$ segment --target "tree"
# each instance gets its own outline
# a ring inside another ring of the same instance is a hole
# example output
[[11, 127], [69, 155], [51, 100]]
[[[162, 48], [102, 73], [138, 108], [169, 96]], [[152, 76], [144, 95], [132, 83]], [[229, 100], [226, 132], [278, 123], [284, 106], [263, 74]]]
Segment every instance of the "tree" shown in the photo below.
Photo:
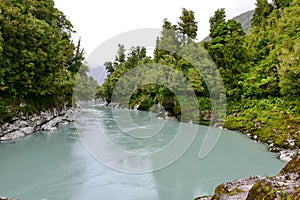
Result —
[[225, 22], [226, 21], [226, 17], [225, 10], [224, 8], [220, 8], [222, 9], [218, 9], [215, 13], [214, 16], [209, 19], [210, 27], [210, 35], [212, 38], [212, 33], [214, 32], [216, 27], [218, 27], [218, 25]]
[[[71, 22], [67, 20], [63, 13], [54, 7], [54, 2], [51, 0], [37, 1], [39, 0], [7, 0], [5, 1], [0, 1], [0, 94], [0, 100], [6, 102], [4, 107], [1, 111], [13, 110], [9, 115], [11, 117], [15, 116], [22, 110], [26, 113], [38, 112], [42, 109], [47, 109], [53, 107], [57, 107], [67, 102], [71, 103], [73, 85], [75, 76], [80, 67], [84, 58], [84, 53], [80, 46], [80, 40], [76, 46], [71, 39], [71, 35], [74, 31]], [[27, 107], [19, 107], [20, 103], [25, 103]]]
[[256, 4], [255, 4], [256, 6], [253, 17], [251, 21], [251, 25], [254, 26], [260, 26], [262, 24], [272, 11], [273, 10], [273, 6], [270, 4], [269, 4], [267, 0], [257, 0]]
[[[280, 81], [279, 85], [280, 87], [280, 91], [282, 95], [300, 97], [300, 67], [300, 57], [299, 59], [300, 51], [300, 39], [297, 39], [293, 44], [291, 49], [283, 49], [282, 55], [280, 56], [279, 61], [280, 59], [279, 73]], [[290, 45], [292, 44], [288, 44], [286, 45]]]
[[212, 30], [210, 34], [211, 38], [212, 38], [208, 45], [208, 50], [210, 55], [216, 64], [222, 76], [227, 92], [227, 96], [233, 100], [239, 100], [241, 97], [241, 85], [238, 83], [242, 80], [244, 69], [245, 64], [247, 60], [247, 54], [243, 44], [244, 44], [244, 38], [245, 34], [240, 23], [234, 20], [224, 21], [225, 14], [223, 9], [216, 11], [215, 16], [210, 19]]
[[154, 51], [154, 60], [157, 62], [161, 59], [166, 55], [168, 55], [173, 54], [177, 52], [178, 42], [176, 36], [177, 25], [172, 25], [172, 23], [167, 20], [169, 19], [164, 19], [162, 28], [161, 37], [157, 38], [156, 45], [156, 47]]
[[190, 43], [191, 41], [196, 39], [197, 35], [198, 25], [197, 27], [197, 22], [195, 21], [194, 12], [183, 8], [182, 11], [182, 15], [180, 16], [180, 20], [178, 23], [178, 29], [180, 33], [181, 37], [179, 37], [179, 39], [181, 43], [181, 45], [185, 45], [186, 43]]
[[277, 8], [281, 8], [288, 7], [292, 2], [292, 0], [273, 0], [273, 2], [276, 7]]

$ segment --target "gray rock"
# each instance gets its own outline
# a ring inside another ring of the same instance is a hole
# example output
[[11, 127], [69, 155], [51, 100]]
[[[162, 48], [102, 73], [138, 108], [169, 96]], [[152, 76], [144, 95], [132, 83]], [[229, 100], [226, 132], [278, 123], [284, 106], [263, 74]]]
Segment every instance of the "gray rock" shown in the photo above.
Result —
[[19, 120], [14, 123], [15, 126], [20, 128], [27, 127], [28, 126], [28, 122], [24, 120]]
[[16, 131], [14, 131], [7, 134], [0, 138], [0, 140], [5, 141], [16, 139], [22, 137], [26, 136], [25, 135], [24, 133], [18, 130]]
[[33, 127], [24, 127], [19, 130], [21, 131], [26, 135], [32, 134], [35, 130]]
[[299, 188], [300, 182], [300, 151], [293, 158], [280, 172], [280, 173], [272, 177], [268, 177], [262, 180], [257, 182], [251, 189], [247, 197], [247, 200], [258, 199], [300, 199], [300, 192]]
[[46, 131], [50, 131], [52, 127], [53, 127], [51, 122], [49, 122], [47, 123], [43, 125], [42, 124], [41, 130]]
[[204, 196], [202, 197], [198, 197], [193, 200], [210, 200], [214, 197], [212, 196]]
[[49, 131], [56, 131], [57, 129], [57, 127], [51, 127]]
[[59, 125], [64, 124], [75, 121], [81, 108], [72, 109], [74, 108], [66, 108], [66, 105], [64, 105], [63, 109], [57, 109], [42, 111], [39, 115], [35, 114], [31, 116], [24, 116], [20, 119], [16, 120], [13, 124], [4, 123], [0, 128], [0, 140], [11, 140], [31, 134], [38, 130], [51, 131], [55, 131]]
[[294, 147], [295, 145], [295, 140], [290, 138], [288, 139], [287, 140], [288, 144], [290, 147]]
[[15, 126], [17, 125], [11, 124], [10, 124], [8, 128], [9, 132], [16, 130], [18, 130], [19, 127]]
[[271, 139], [267, 141], [267, 144], [271, 144], [274, 143], [274, 140]]
[[249, 192], [253, 185], [258, 181], [263, 179], [262, 177], [256, 176], [250, 176], [252, 177], [232, 181], [224, 183], [218, 186], [215, 190], [215, 192], [214, 196], [208, 196], [195, 198], [195, 200], [204, 200], [202, 199], [209, 200], [213, 199], [224, 200], [242, 200], [246, 199]]
[[297, 154], [298, 150], [283, 150], [279, 152], [279, 159], [284, 161], [286, 162], [290, 162], [295, 155]]
[[164, 119], [172, 121], [177, 121], [179, 120], [175, 117], [172, 116], [168, 116]]

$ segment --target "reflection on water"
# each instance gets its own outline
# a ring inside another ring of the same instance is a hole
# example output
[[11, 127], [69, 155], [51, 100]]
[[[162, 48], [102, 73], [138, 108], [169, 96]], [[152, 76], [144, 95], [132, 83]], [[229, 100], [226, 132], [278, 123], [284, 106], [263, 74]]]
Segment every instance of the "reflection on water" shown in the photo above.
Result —
[[[0, 145], [0, 195], [33, 200], [47, 197], [49, 200], [74, 199], [94, 199], [147, 200], [192, 199], [196, 196], [204, 195], [213, 193], [215, 186], [222, 182], [252, 175], [259, 175], [263, 176], [277, 174], [285, 163], [276, 159], [276, 155], [265, 151], [265, 146], [253, 142], [242, 135], [229, 131], [224, 131], [213, 151], [205, 159], [199, 160], [198, 155], [207, 127], [200, 127], [193, 144], [182, 157], [169, 166], [153, 173], [139, 174], [131, 174], [118, 171], [107, 167], [90, 155], [79, 138], [74, 124], [70, 124], [59, 128], [57, 132], [41, 132], [13, 142], [4, 143]], [[180, 123], [172, 121], [162, 121], [157, 123], [164, 123], [164, 128], [157, 134], [150, 138], [137, 138], [120, 131], [109, 108], [99, 107], [97, 111], [98, 119], [97, 123], [108, 138], [119, 147], [126, 151], [143, 152], [155, 151], [168, 144], [174, 138]], [[79, 126], [90, 132], [95, 123], [94, 118], [95, 113], [91, 108], [84, 109]], [[151, 114], [146, 112], [130, 111], [133, 122], [141, 126], [146, 126], [151, 123]], [[112, 152], [106, 151], [107, 156], [117, 160], [122, 158]], [[143, 160], [150, 165], [154, 165], [151, 160]], [[119, 114], [120, 118], [124, 117], [124, 121], [129, 119]]]

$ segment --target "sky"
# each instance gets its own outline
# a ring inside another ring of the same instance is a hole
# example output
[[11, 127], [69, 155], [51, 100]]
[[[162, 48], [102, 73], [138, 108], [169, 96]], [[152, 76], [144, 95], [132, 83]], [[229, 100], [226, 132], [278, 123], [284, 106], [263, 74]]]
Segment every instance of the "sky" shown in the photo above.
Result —
[[111, 0], [107, 1], [99, 0], [54, 0], [56, 7], [66, 15], [73, 25], [77, 33], [73, 36], [76, 41], [80, 36], [82, 45], [86, 53], [85, 56], [87, 57], [100, 45], [111, 38], [119, 34], [137, 29], [148, 28], [162, 28], [163, 19], [166, 18], [174, 24], [178, 22], [183, 8], [195, 11], [195, 17], [198, 22], [198, 34], [197, 39], [200, 41], [209, 34], [209, 19], [218, 8], [225, 8], [226, 12], [227, 18], [230, 19], [246, 11], [254, 9], [256, 0], [247, 0], [245, 1], [239, 0], [162, 0], [140, 1], [142, 0]]

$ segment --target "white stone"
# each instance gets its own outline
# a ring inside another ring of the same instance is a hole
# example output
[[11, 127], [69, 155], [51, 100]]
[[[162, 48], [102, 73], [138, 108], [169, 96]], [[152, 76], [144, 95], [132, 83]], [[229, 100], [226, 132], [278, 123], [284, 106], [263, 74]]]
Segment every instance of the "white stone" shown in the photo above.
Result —
[[288, 145], [293, 147], [295, 145], [295, 141], [292, 139], [287, 139], [287, 142], [290, 144]]
[[57, 127], [51, 127], [49, 131], [56, 131], [57, 129]]
[[48, 123], [44, 124], [41, 128], [41, 130], [47, 131], [51, 131], [50, 130], [52, 127], [51, 123]]
[[15, 139], [20, 137], [24, 137], [26, 135], [20, 131], [13, 131], [15, 132], [11, 132], [2, 137], [1, 136], [1, 140], [6, 141]]
[[269, 147], [273, 147], [274, 145], [272, 142], [269, 146]]
[[31, 134], [35, 131], [33, 127], [26, 127], [19, 129], [26, 135], [27, 135]]
[[13, 124], [17, 127], [22, 128], [28, 126], [28, 122], [23, 120], [19, 120], [21, 121], [17, 121]]
[[287, 162], [291, 161], [294, 156], [296, 155], [297, 151], [298, 150], [284, 150], [280, 151], [279, 155], [279, 159]]

